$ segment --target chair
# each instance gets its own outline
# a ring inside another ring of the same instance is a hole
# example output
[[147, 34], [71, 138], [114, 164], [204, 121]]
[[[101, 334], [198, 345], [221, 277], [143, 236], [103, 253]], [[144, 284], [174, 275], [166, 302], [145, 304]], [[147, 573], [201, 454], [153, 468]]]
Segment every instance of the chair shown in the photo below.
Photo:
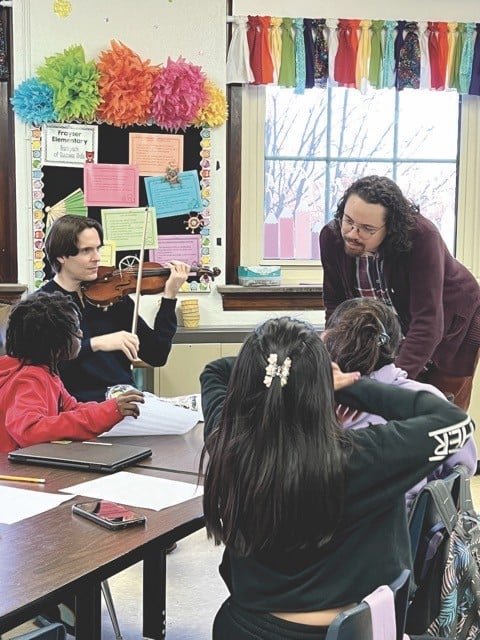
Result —
[[55, 622], [26, 633], [16, 637], [11, 640], [66, 640], [66, 630], [63, 624]]
[[109, 585], [108, 580], [104, 580], [101, 584], [101, 589], [110, 618], [114, 630], [115, 636], [115, 640], [122, 640], [122, 636], [121, 634], [119, 625]]
[[[326, 636], [326, 640], [373, 640], [374, 636], [374, 630], [372, 622], [372, 611], [370, 606], [367, 602], [363, 602], [339, 614], [330, 625]], [[393, 594], [395, 606], [394, 614], [396, 625], [396, 632], [392, 631], [391, 640], [403, 640], [408, 602], [409, 592], [410, 570], [403, 570], [399, 577], [393, 582], [389, 586]]]
[[[75, 628], [74, 630], [75, 621], [74, 605], [73, 601], [66, 604], [62, 603], [50, 611], [41, 613], [36, 619], [35, 623], [43, 628], [45, 628], [52, 623], [58, 623], [62, 624], [70, 635], [75, 635]], [[120, 629], [109, 585], [108, 580], [101, 581], [101, 590], [113, 628], [115, 636], [115, 640], [123, 640]], [[20, 637], [23, 640], [23, 636]]]
[[[420, 574], [424, 559], [425, 549], [422, 549], [421, 541], [434, 526], [441, 521], [442, 516], [435, 507], [434, 501], [430, 492], [430, 485], [428, 482], [422, 489], [418, 495], [413, 505], [409, 518], [409, 530], [412, 554], [415, 569], [413, 578], [417, 584], [420, 580]], [[459, 464], [458, 467], [446, 477], [442, 479], [442, 483], [446, 486], [456, 505], [458, 505], [460, 494], [461, 480], [463, 476], [462, 468]]]

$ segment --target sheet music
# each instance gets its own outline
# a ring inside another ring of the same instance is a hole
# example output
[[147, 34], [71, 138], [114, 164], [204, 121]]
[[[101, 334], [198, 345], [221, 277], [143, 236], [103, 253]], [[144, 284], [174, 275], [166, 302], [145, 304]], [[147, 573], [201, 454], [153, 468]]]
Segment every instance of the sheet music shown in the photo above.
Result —
[[110, 430], [100, 435], [107, 436], [133, 436], [156, 435], [181, 435], [192, 429], [198, 422], [203, 420], [200, 402], [200, 394], [175, 398], [160, 398], [154, 394], [144, 391], [145, 403], [140, 405], [140, 414], [137, 419], [128, 416]]

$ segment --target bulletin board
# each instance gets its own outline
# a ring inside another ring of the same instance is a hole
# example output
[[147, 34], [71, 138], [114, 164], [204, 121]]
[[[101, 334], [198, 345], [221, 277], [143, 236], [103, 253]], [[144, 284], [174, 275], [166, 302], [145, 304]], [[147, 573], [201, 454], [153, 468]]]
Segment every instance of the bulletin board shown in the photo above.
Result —
[[[53, 275], [46, 259], [44, 248], [46, 235], [46, 210], [62, 200], [77, 189], [84, 187], [84, 171], [82, 167], [54, 166], [42, 164], [42, 128], [32, 126], [32, 204], [33, 216], [34, 276], [35, 286], [39, 287]], [[210, 266], [210, 181], [211, 129], [207, 127], [200, 128], [190, 127], [180, 133], [183, 137], [183, 171], [195, 171], [198, 176], [201, 199], [201, 210], [165, 218], [156, 217], [157, 236], [189, 236], [194, 233], [199, 236], [200, 263], [196, 266]], [[92, 123], [98, 125], [98, 163], [129, 164], [129, 133], [166, 134], [173, 133], [155, 125], [136, 125], [125, 127], [117, 127], [104, 123]], [[208, 278], [203, 278], [198, 281], [187, 282], [181, 290], [198, 292], [211, 290]], [[139, 176], [139, 207], [148, 207], [144, 176]], [[101, 210], [109, 207], [88, 206], [88, 215], [102, 223]], [[139, 255], [139, 251], [116, 251], [116, 264], [127, 255]], [[146, 250], [144, 260], [151, 261]]]

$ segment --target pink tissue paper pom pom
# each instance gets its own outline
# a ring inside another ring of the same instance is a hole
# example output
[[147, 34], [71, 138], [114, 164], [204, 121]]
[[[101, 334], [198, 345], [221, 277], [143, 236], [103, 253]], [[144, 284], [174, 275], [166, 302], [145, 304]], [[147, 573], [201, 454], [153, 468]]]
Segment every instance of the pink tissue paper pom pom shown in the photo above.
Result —
[[196, 66], [181, 57], [175, 62], [169, 58], [164, 68], [153, 81], [153, 100], [152, 115], [158, 125], [170, 130], [186, 129], [191, 123], [202, 107], [206, 104], [208, 97], [205, 85], [206, 77], [200, 66]]

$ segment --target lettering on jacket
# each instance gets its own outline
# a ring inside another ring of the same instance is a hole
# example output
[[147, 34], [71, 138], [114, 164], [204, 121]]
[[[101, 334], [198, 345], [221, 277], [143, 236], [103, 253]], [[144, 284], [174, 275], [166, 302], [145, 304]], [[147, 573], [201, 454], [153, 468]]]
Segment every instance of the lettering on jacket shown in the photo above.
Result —
[[432, 456], [429, 457], [429, 461], [440, 461], [449, 455], [459, 451], [465, 444], [467, 440], [471, 437], [474, 431], [474, 424], [468, 416], [465, 420], [459, 423], [445, 427], [429, 432], [429, 436], [434, 439], [437, 443]]

